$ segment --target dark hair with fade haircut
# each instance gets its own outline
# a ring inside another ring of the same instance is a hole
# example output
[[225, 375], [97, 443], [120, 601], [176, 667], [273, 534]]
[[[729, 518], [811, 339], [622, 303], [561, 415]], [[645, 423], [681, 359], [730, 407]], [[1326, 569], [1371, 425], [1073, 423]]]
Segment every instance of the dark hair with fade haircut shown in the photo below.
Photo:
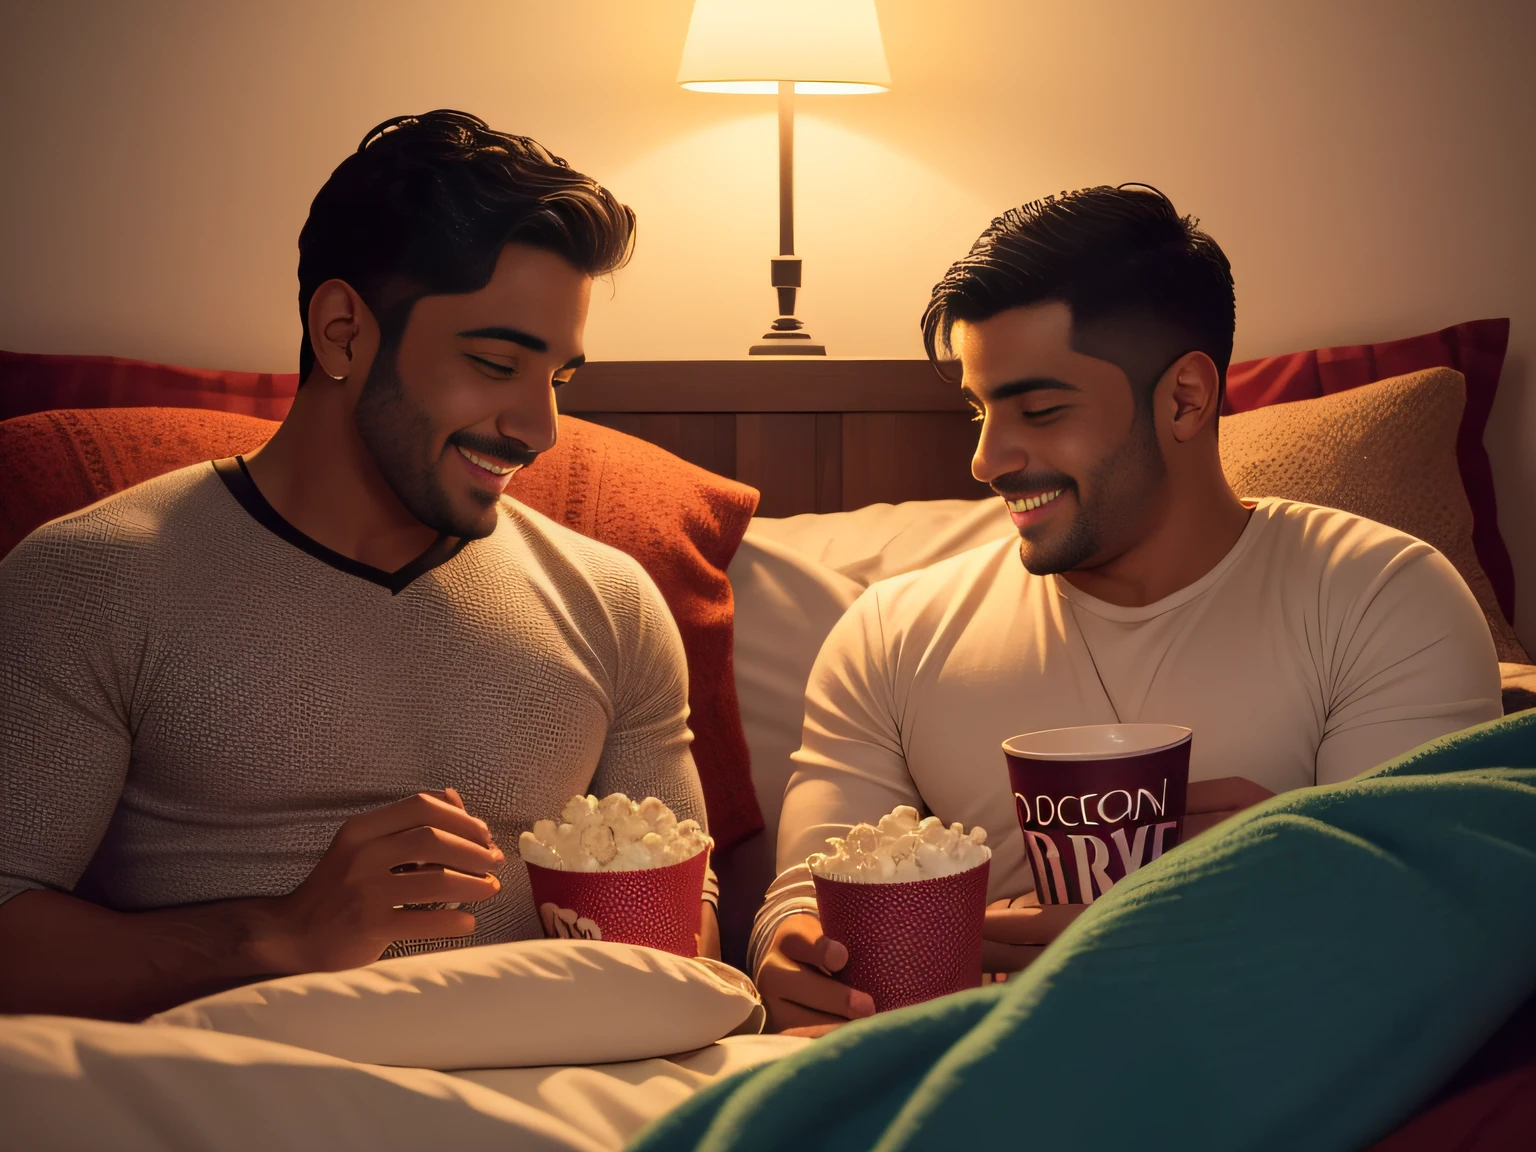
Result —
[[600, 185], [533, 140], [492, 130], [479, 118], [451, 109], [389, 119], [366, 134], [355, 152], [342, 161], [316, 195], [299, 238], [299, 304], [304, 333], [300, 356], [300, 383], [308, 377], [315, 361], [306, 317], [313, 293], [328, 279], [341, 279], [353, 287], [375, 314], [386, 349], [397, 345], [413, 304], [424, 295], [470, 293], [488, 284], [504, 245], [515, 242], [550, 251], [595, 278], [623, 266], [631, 255], [636, 225], [634, 213]]
[[[1235, 326], [1235, 293], [1229, 262], [1214, 240], [1198, 228], [1198, 219], [1179, 215], [1166, 195], [1146, 184], [1093, 187], [1031, 202], [995, 218], [963, 258], [955, 263], [935, 287], [921, 321], [925, 350], [935, 366], [951, 357], [950, 337], [956, 321], [980, 322], [1012, 308], [1050, 301], [1066, 302], [1073, 317], [1073, 348], [1097, 356], [1105, 343], [1114, 350], [1101, 356], [1124, 368], [1134, 388], [1147, 390], [1137, 401], [1150, 401], [1150, 390], [1163, 370], [1181, 355], [1197, 349], [1210, 357], [1219, 371], [1224, 391]], [[1140, 355], [1126, 356], [1126, 340], [1094, 338], [1091, 333], [1133, 324]]]

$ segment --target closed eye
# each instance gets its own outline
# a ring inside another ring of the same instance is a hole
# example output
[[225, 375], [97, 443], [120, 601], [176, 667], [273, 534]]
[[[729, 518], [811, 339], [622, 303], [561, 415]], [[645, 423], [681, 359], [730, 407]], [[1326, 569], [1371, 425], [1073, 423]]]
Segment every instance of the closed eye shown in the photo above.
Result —
[[971, 422], [979, 423], [984, 422], [985, 416], [985, 411], [981, 408], [971, 404], [972, 415], [970, 418]]
[[1048, 417], [1065, 410], [1070, 406], [1066, 405], [1058, 405], [1039, 409], [1031, 410], [1025, 409], [1023, 414], [1026, 419], [1032, 420], [1036, 420]]
[[466, 353], [466, 358], [492, 374], [505, 379], [515, 375], [517, 370], [515, 364], [506, 364], [484, 358], [470, 353]]

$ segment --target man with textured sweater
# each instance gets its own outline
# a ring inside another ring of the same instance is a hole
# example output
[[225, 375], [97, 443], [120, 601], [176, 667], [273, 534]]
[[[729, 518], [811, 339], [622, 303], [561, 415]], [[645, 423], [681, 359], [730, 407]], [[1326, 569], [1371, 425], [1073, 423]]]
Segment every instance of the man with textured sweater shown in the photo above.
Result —
[[466, 114], [442, 111], [390, 120], [372, 131], [320, 189], [300, 238], [301, 389], [279, 432], [254, 454], [177, 470], [40, 528], [0, 563], [0, 1010], [135, 1018], [259, 976], [350, 967], [395, 953], [539, 935], [523, 868], [509, 867], [500, 846], [580, 792], [656, 795], [682, 818], [706, 815], [688, 745], [686, 672], [679, 634], [655, 586], [634, 560], [504, 498], [508, 479], [556, 441], [555, 389], [578, 367], [592, 279], [622, 265], [633, 243], [633, 212], [533, 141], [496, 132]]

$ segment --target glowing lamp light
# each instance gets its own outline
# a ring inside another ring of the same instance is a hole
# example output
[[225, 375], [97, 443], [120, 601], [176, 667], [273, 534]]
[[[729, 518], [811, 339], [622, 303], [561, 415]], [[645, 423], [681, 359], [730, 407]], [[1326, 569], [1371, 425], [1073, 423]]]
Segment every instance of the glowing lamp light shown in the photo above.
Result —
[[771, 282], [777, 293], [780, 313], [760, 343], [749, 348], [752, 355], [825, 355], [825, 346], [814, 342], [794, 313], [795, 293], [801, 285], [801, 260], [793, 254], [793, 124], [795, 95], [840, 95], [884, 92], [890, 87], [890, 76], [873, 0], [695, 0], [677, 79], [684, 88], [700, 92], [779, 96], [780, 257], [771, 260]]

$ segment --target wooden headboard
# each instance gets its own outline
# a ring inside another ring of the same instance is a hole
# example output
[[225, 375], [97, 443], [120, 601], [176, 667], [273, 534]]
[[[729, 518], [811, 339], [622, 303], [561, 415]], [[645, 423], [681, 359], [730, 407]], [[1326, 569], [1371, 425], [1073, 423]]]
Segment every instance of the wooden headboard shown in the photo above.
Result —
[[805, 358], [709, 361], [617, 361], [588, 363], [559, 392], [560, 411], [640, 437], [707, 469], [751, 485], [761, 492], [760, 516], [852, 510], [872, 503], [944, 498], [983, 498], [991, 491], [969, 476], [977, 429], [956, 386], [944, 382], [926, 360], [860, 360]]

